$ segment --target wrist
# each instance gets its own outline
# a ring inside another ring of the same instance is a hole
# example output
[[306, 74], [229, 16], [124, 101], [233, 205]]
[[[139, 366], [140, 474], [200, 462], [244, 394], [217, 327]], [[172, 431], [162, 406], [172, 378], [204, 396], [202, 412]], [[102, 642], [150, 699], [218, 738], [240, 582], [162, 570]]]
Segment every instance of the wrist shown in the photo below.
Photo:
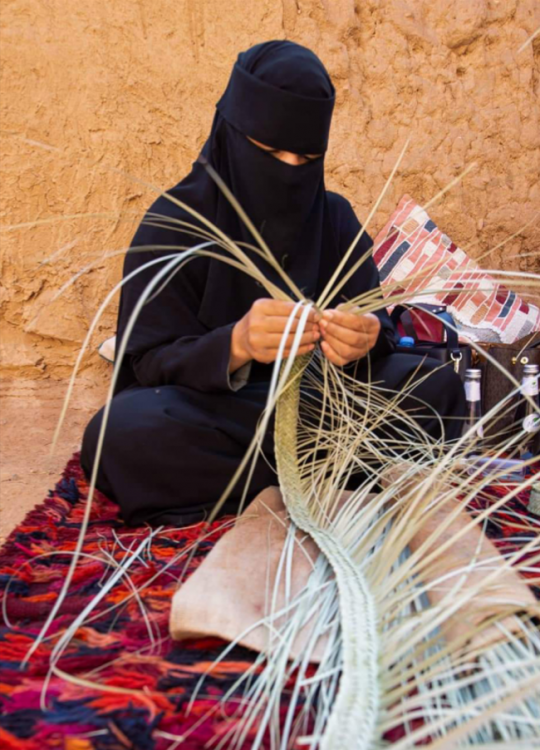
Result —
[[245, 345], [245, 319], [243, 318], [233, 326], [231, 338], [231, 353], [229, 365], [229, 373], [233, 372], [249, 362], [252, 358]]

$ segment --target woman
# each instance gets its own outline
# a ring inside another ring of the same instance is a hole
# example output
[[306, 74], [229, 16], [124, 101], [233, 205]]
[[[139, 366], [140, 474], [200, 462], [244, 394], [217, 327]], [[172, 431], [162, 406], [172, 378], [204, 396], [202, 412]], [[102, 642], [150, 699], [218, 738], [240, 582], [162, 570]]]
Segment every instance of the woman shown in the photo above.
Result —
[[[264, 289], [248, 276], [217, 259], [197, 258], [186, 265], [142, 310], [129, 340], [107, 425], [97, 481], [97, 487], [119, 503], [126, 524], [190, 523], [202, 519], [212, 508], [238, 466], [252, 438], [265, 402], [273, 361], [293, 303], [269, 300]], [[224, 95], [219, 99], [210, 135], [200, 153], [227, 183], [287, 273], [307, 297], [316, 299], [361, 227], [348, 200], [325, 189], [324, 166], [335, 92], [327, 71], [311, 50], [285, 40], [260, 44], [239, 55]], [[354, 369], [355, 377], [368, 379], [368, 353], [372, 378], [397, 391], [412, 376], [418, 381], [438, 366], [414, 356], [395, 354], [394, 329], [385, 310], [364, 317], [336, 310], [339, 303], [380, 286], [377, 270], [371, 256], [344, 286], [321, 319], [312, 313], [298, 353], [308, 352], [321, 341], [321, 351], [332, 363]], [[168, 192], [204, 215], [233, 239], [253, 244], [253, 238], [198, 159], [187, 177]], [[425, 379], [415, 392], [429, 407], [415, 419], [435, 438], [441, 438], [441, 423], [433, 411], [442, 416], [447, 440], [457, 436], [465, 405], [461, 381], [449, 368]], [[140, 225], [131, 247], [154, 246], [160, 250], [126, 253], [124, 275], [166, 252], [162, 247], [194, 245], [201, 241], [154, 221], [155, 226]], [[249, 498], [275, 482], [272, 428], [270, 423], [250, 485]], [[120, 341], [136, 302], [158, 265], [131, 279], [122, 289], [117, 334]], [[103, 410], [98, 411], [85, 430], [80, 462], [89, 477], [92, 468]], [[193, 223], [193, 217], [162, 196], [150, 208], [146, 218], [158, 214]], [[348, 270], [373, 244], [365, 232], [344, 269]], [[283, 288], [283, 281], [257, 254], [247, 251], [273, 282]], [[236, 511], [243, 486], [243, 476], [222, 511]], [[407, 397], [402, 407], [418, 410], [418, 403]]]

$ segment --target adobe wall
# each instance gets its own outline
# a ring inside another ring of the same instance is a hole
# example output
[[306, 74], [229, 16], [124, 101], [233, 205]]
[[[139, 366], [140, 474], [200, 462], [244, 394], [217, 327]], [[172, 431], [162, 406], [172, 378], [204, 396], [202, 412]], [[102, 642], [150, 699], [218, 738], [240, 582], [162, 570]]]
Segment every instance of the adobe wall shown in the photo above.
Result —
[[[325, 62], [337, 87], [337, 102], [327, 163], [327, 186], [348, 196], [363, 221], [378, 195], [408, 135], [413, 137], [402, 167], [373, 220], [369, 233], [375, 234], [405, 191], [423, 203], [473, 161], [477, 167], [430, 211], [441, 227], [476, 258], [519, 229], [540, 209], [540, 36], [519, 53], [520, 46], [540, 25], [540, 5], [534, 0], [262, 0], [247, 4], [244, 0], [93, 0], [85, 5], [64, 0], [4, 0], [2, 18], [2, 224], [44, 222], [1, 235], [0, 292], [2, 367], [7, 377], [61, 378], [67, 375], [97, 307], [120, 275], [121, 257], [106, 258], [106, 254], [128, 246], [137, 222], [155, 195], [144, 183], [169, 188], [187, 173], [208, 133], [216, 101], [222, 93], [237, 52], [265, 39], [286, 38], [311, 46]], [[522, 256], [540, 249], [539, 230], [532, 225], [489, 259], [493, 267], [539, 269], [538, 261]], [[99, 382], [107, 367], [94, 353], [85, 360], [86, 378]], [[115, 306], [104, 317], [92, 341], [96, 345], [113, 331]], [[72, 276], [94, 261], [93, 268], [55, 297]]]

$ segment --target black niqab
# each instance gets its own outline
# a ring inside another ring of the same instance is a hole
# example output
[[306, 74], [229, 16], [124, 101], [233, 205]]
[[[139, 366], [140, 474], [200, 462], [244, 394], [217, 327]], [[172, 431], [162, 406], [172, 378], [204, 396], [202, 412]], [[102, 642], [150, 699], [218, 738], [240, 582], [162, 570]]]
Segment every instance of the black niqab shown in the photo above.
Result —
[[[203, 161], [207, 160], [225, 181], [259, 230], [271, 250], [306, 298], [313, 298], [321, 292], [340, 258], [339, 242], [333, 225], [324, 179], [324, 154], [327, 148], [335, 91], [329, 76], [322, 63], [310, 50], [289, 41], [272, 41], [257, 45], [239, 55], [226, 89], [218, 103], [210, 134], [190, 174], [168, 192], [208, 218], [234, 240], [256, 244], [255, 240], [205, 169]], [[247, 275], [216, 259], [197, 258], [188, 263], [142, 311], [129, 340], [118, 390], [135, 380], [129, 369], [129, 358], [194, 332], [183, 325], [187, 304], [198, 322], [210, 330], [239, 320], [257, 298], [268, 295], [264, 288]], [[147, 226], [142, 223], [132, 242], [132, 247], [158, 245], [162, 246], [195, 245], [200, 241], [174, 230]], [[158, 267], [154, 266], [127, 283], [121, 294], [117, 334], [120, 339], [137, 300]], [[298, 165], [287, 164], [252, 143], [246, 135], [274, 148], [301, 154], [323, 154], [320, 158]], [[188, 212], [181, 210], [162, 195], [148, 212], [196, 223]], [[157, 251], [126, 253], [124, 275], [164, 252]], [[256, 253], [248, 251], [252, 259], [276, 285], [288, 289], [279, 275]], [[372, 243], [365, 234], [348, 265], [369, 249]], [[360, 293], [358, 285], [349, 283], [337, 301]], [[352, 211], [351, 228], [355, 233], [359, 225]]]
[[[319, 59], [308, 49], [287, 41], [274, 41], [257, 45], [239, 55], [226, 89], [219, 102], [210, 137], [202, 150], [202, 154], [225, 180], [272, 252], [307, 298], [315, 295], [323, 240], [322, 225], [327, 208], [324, 180], [324, 155], [327, 145], [335, 92], [328, 74]], [[214, 325], [239, 319], [254, 300], [263, 293], [251, 279], [239, 279], [239, 273], [217, 262], [210, 266], [203, 304], [206, 323]], [[227, 227], [232, 238], [252, 244], [256, 241], [222, 194], [217, 200], [217, 209], [214, 219], [218, 226]], [[256, 146], [246, 135], [270, 147], [302, 154], [323, 154], [320, 158], [293, 166]], [[251, 257], [274, 284], [286, 288], [278, 274], [255, 253]], [[218, 306], [212, 303], [218, 287], [225, 298]]]

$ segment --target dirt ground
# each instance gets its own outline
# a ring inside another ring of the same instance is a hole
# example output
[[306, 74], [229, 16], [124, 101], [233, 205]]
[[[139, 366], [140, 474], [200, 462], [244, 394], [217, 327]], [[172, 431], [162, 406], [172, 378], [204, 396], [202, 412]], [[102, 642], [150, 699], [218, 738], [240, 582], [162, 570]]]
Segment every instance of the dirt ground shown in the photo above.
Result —
[[83, 377], [79, 382], [54, 454], [50, 457], [50, 450], [55, 429], [67, 388], [67, 381], [18, 379], [0, 380], [0, 542], [24, 518], [25, 514], [43, 500], [60, 476], [63, 468], [75, 450], [79, 450], [84, 428], [89, 418], [104, 403], [106, 392], [106, 383], [97, 385]]

